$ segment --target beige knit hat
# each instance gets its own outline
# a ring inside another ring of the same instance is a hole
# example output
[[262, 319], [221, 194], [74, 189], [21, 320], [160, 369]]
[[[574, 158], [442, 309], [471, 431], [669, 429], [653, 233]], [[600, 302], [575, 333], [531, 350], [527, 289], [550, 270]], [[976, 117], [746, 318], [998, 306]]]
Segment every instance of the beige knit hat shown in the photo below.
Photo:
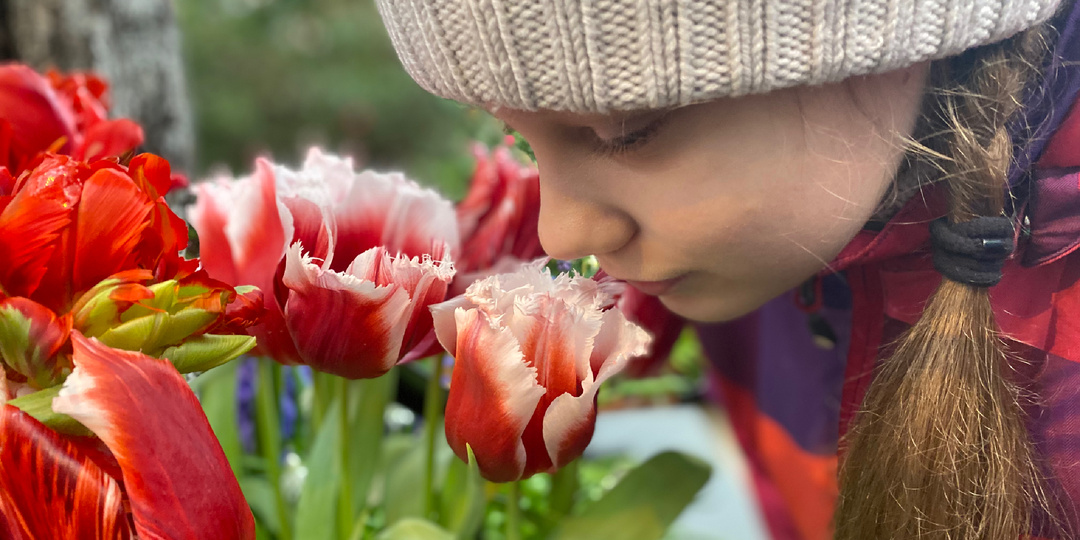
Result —
[[1000, 40], [1048, 19], [1061, 0], [377, 0], [378, 7], [403, 66], [422, 87], [437, 95], [476, 105], [583, 112], [661, 108], [800, 85], [834, 82], [855, 75], [889, 71], [924, 60], [951, 56], [971, 47]]

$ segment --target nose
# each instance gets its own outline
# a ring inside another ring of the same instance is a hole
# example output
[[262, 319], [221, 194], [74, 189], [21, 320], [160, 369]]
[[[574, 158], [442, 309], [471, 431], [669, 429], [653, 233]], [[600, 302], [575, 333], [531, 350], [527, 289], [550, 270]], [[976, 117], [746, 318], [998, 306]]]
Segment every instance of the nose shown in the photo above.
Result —
[[602, 255], [614, 252], [625, 246], [637, 234], [637, 225], [629, 215], [596, 196], [586, 196], [576, 190], [559, 189], [557, 182], [545, 181], [544, 173], [541, 173], [541, 206], [538, 227], [541, 244], [548, 255], [556, 259], [571, 260], [593, 255]]

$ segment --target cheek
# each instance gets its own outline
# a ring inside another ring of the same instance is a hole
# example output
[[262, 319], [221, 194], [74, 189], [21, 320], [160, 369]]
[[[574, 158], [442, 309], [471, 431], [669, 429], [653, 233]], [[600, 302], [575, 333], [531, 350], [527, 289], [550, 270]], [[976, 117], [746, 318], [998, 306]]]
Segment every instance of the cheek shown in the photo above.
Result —
[[765, 167], [739, 179], [714, 177], [714, 183], [726, 187], [720, 190], [682, 190], [678, 198], [668, 195], [666, 208], [650, 213], [647, 223], [652, 224], [654, 253], [662, 253], [662, 258], [679, 262], [694, 271], [680, 293], [663, 296], [664, 303], [675, 312], [695, 320], [728, 320], [744, 315], [802, 282], [825, 267], [862, 227], [872, 214], [888, 182], [889, 167], [855, 166], [833, 162], [808, 160], [791, 169], [784, 167]]

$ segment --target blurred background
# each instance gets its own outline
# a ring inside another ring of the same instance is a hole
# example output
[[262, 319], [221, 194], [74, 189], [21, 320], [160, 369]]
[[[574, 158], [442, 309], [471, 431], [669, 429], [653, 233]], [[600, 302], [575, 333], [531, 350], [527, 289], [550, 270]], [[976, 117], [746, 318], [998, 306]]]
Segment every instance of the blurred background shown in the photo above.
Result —
[[350, 0], [185, 0], [176, 3], [196, 127], [196, 176], [223, 166], [236, 173], [249, 170], [255, 155], [270, 154], [279, 162], [297, 164], [309, 146], [317, 144], [339, 153], [355, 156], [362, 166], [402, 169], [420, 182], [437, 186], [452, 199], [461, 198], [474, 163], [467, 147], [472, 139], [494, 144], [502, 135], [501, 126], [485, 113], [433, 97], [418, 87], [400, 67], [373, 2]]

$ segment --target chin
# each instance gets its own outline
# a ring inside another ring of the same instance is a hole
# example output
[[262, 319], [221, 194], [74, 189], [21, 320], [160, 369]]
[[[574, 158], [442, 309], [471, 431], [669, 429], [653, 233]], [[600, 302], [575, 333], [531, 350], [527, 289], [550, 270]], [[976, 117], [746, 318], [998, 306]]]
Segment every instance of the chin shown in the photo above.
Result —
[[759, 299], [752, 298], [748, 295], [727, 295], [720, 297], [709, 295], [665, 295], [658, 298], [672, 312], [691, 321], [708, 323], [717, 322], [725, 322], [737, 319], [755, 310], [765, 303], [769, 298]]

